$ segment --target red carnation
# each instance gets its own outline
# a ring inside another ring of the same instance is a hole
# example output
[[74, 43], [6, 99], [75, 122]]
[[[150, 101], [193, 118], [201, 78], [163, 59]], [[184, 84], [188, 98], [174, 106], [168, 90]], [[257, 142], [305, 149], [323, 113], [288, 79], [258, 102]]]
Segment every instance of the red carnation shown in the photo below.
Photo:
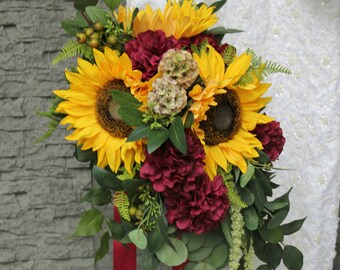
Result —
[[198, 138], [188, 131], [186, 135], [187, 147], [187, 155], [184, 155], [174, 146], [169, 141], [152, 153], [147, 155], [144, 163], [140, 170], [140, 177], [151, 180], [153, 187], [153, 189], [158, 192], [167, 192], [170, 188], [172, 193], [182, 189], [182, 186], [185, 181], [186, 184], [183, 191], [189, 191], [196, 188], [196, 178], [204, 173], [204, 164], [203, 160], [205, 156], [203, 147]]
[[143, 76], [143, 80], [147, 80], [154, 76], [157, 72], [157, 68], [163, 54], [168, 50], [174, 48], [180, 48], [181, 46], [176, 38], [172, 36], [168, 38], [166, 37], [164, 32], [160, 30], [154, 31], [149, 30], [138, 34], [136, 38], [129, 41], [125, 44], [125, 50], [131, 61], [134, 69], [142, 70]]
[[219, 46], [218, 42], [214, 36], [215, 35], [209, 34], [200, 34], [191, 38], [191, 43], [196, 45], [199, 46], [199, 45], [207, 40], [210, 46], [211, 45], [218, 53], [222, 53], [228, 45], [229, 44], [224, 44], [221, 46]]
[[275, 161], [279, 156], [283, 149], [285, 142], [285, 138], [283, 137], [283, 133], [279, 122], [274, 121], [269, 123], [257, 125], [253, 132], [261, 142], [264, 148], [262, 151], [268, 155], [271, 161]]
[[166, 214], [169, 224], [175, 224], [178, 229], [185, 231], [190, 231], [199, 234], [209, 231], [217, 226], [219, 222], [223, 219], [229, 207], [229, 202], [226, 195], [227, 189], [224, 184], [221, 176], [216, 176], [212, 182], [206, 173], [196, 178], [196, 189], [186, 192], [183, 190], [164, 197], [164, 201], [167, 208], [167, 214]]

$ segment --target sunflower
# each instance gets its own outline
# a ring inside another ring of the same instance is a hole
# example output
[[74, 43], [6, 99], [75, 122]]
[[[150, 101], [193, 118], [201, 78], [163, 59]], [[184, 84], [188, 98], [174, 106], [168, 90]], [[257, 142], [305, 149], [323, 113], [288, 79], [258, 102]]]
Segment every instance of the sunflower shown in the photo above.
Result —
[[132, 71], [132, 65], [126, 53], [120, 57], [112, 50], [106, 47], [103, 53], [94, 49], [94, 55], [96, 64], [92, 64], [82, 59], [78, 59], [78, 65], [77, 72], [65, 71], [66, 77], [70, 84], [69, 90], [56, 90], [53, 92], [64, 100], [58, 106], [56, 112], [66, 114], [60, 124], [70, 124], [69, 129], [74, 129], [73, 133], [66, 137], [67, 140], [76, 140], [78, 145], [82, 145], [82, 150], [92, 149], [93, 151], [97, 151], [98, 163], [99, 168], [109, 166], [113, 172], [117, 172], [123, 161], [126, 170], [131, 173], [131, 168], [135, 162], [139, 163], [144, 160], [144, 145], [140, 142], [126, 142], [127, 137], [131, 131], [131, 127], [123, 122], [117, 112], [117, 105], [112, 101], [110, 91], [113, 89], [123, 91], [130, 93], [132, 88], [136, 88], [142, 77], [141, 71]]
[[260, 98], [269, 88], [270, 84], [260, 83], [256, 76], [252, 76], [253, 81], [244, 86], [237, 85], [237, 83], [250, 67], [251, 61], [251, 55], [244, 53], [242, 55], [235, 57], [234, 61], [226, 68], [222, 57], [213, 47], [207, 45], [208, 51], [202, 51], [201, 55], [194, 54], [194, 58], [198, 64], [200, 76], [204, 83], [201, 85], [195, 85], [189, 94], [193, 102], [189, 110], [194, 114], [195, 121], [193, 127], [199, 137], [204, 145], [206, 156], [205, 162], [207, 172], [212, 180], [217, 173], [217, 167], [219, 166], [226, 170], [229, 162], [238, 167], [244, 174], [247, 170], [247, 166], [246, 159], [258, 157], [258, 154], [255, 148], [262, 149], [262, 144], [250, 131], [254, 129], [256, 125], [271, 122], [273, 119], [265, 115], [257, 113], [270, 101], [270, 98]]
[[133, 15], [133, 11], [132, 9], [128, 9], [124, 6], [120, 5], [118, 8], [118, 12], [116, 12], [115, 10], [114, 15], [118, 23], [122, 23], [123, 24], [124, 32], [129, 33], [131, 29], [132, 19]]
[[213, 25], [217, 22], [217, 16], [213, 13], [214, 7], [208, 7], [204, 4], [199, 7], [192, 0], [176, 1], [168, 0], [163, 12], [159, 9], [153, 10], [148, 4], [144, 10], [140, 10], [133, 22], [133, 35], [136, 36], [140, 33], [149, 30], [162, 30], [169, 38], [172, 34], [176, 39], [189, 38], [203, 32]]

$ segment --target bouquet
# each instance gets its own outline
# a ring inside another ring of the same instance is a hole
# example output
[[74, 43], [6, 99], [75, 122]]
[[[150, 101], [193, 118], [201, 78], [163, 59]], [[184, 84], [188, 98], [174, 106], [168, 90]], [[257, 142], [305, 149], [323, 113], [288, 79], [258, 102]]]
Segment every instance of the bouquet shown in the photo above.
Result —
[[[81, 162], [89, 162], [96, 184], [81, 200], [92, 204], [93, 208], [83, 214], [74, 236], [93, 236], [101, 233], [101, 244], [95, 255], [95, 263], [107, 254], [111, 238], [123, 244], [131, 243], [142, 251], [142, 269], [149, 270], [156, 269], [160, 263], [170, 266], [180, 266], [185, 269], [204, 270], [222, 269], [228, 265], [230, 270], [253, 269], [255, 256], [263, 262], [258, 270], [276, 269], [282, 263], [290, 270], [303, 269], [303, 255], [295, 246], [284, 244], [284, 237], [299, 231], [305, 218], [283, 224], [290, 210], [289, 191], [275, 199], [270, 199], [278, 185], [273, 182], [275, 169], [272, 165], [283, 149], [285, 142], [279, 122], [262, 112], [271, 98], [264, 96], [271, 84], [263, 82], [268, 75], [276, 73], [290, 73], [289, 69], [271, 61], [263, 61], [251, 48], [239, 54], [234, 46], [222, 42], [226, 35], [241, 31], [214, 26], [218, 20], [216, 13], [227, 1], [222, 0], [210, 5], [189, 0], [168, 0], [163, 9], [153, 9], [149, 6], [143, 9], [124, 7], [119, 0], [104, 0], [108, 10], [96, 7], [98, 0], [75, 0], [76, 15], [74, 19], [62, 21], [62, 26], [73, 38], [66, 43], [53, 63], [78, 55], [77, 67], [71, 67], [64, 72], [70, 88], [56, 91], [50, 111], [42, 114], [51, 120], [47, 131], [40, 141], [48, 137], [59, 124], [68, 126], [69, 134], [66, 139], [77, 143], [74, 156]], [[103, 215], [103, 206], [114, 205], [117, 214], [115, 219]]]

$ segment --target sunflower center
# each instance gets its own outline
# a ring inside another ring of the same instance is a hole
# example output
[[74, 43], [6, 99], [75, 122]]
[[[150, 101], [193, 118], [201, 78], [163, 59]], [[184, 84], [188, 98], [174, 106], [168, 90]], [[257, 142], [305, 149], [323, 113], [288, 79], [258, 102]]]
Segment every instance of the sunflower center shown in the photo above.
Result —
[[119, 80], [115, 80], [109, 82], [105, 85], [98, 91], [96, 99], [96, 111], [98, 122], [102, 128], [108, 132], [108, 133], [114, 137], [124, 138], [128, 136], [133, 129], [129, 126], [122, 120], [117, 111], [119, 107], [112, 99], [110, 91], [114, 89], [117, 90], [129, 93], [129, 89], [125, 85], [123, 81]]
[[206, 112], [207, 117], [207, 121], [202, 121], [200, 125], [205, 134], [205, 141], [207, 145], [217, 145], [224, 142], [230, 140], [239, 129], [241, 122], [241, 109], [239, 100], [236, 94], [232, 91], [228, 89], [227, 93], [220, 95], [216, 96], [215, 101], [217, 102], [217, 106], [212, 107]]

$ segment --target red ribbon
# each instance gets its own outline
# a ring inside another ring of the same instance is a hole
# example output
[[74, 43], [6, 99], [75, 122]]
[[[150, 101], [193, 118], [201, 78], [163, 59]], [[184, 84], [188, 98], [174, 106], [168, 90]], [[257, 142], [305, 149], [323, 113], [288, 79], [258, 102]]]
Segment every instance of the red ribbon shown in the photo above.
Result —
[[172, 270], [184, 270], [185, 266], [187, 263], [183, 263], [182, 265], [178, 266], [172, 267]]
[[[129, 244], [123, 245], [117, 241], [114, 241], [113, 260], [113, 270], [136, 270], [136, 246], [132, 244]], [[118, 222], [120, 222], [120, 217], [118, 213], [117, 208], [115, 208], [114, 211], [114, 219]]]

